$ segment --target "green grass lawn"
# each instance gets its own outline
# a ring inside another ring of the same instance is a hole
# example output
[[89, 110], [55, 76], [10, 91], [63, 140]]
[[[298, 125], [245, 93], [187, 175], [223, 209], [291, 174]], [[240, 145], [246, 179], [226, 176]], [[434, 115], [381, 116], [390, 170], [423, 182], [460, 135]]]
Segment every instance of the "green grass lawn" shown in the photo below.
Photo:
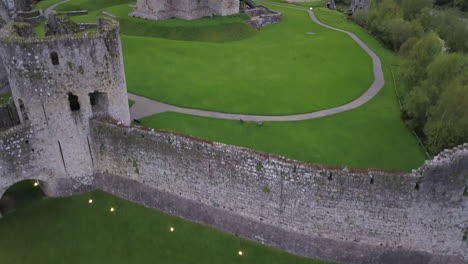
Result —
[[5, 104], [7, 104], [8, 103], [11, 96], [10, 94], [0, 94], [0, 105]]
[[[266, 27], [259, 31], [239, 26], [231, 39], [216, 33], [237, 24], [242, 24], [242, 16], [186, 21], [175, 19], [160, 21], [152, 21], [127, 17], [131, 9], [120, 1], [73, 0], [58, 8], [62, 10], [89, 9], [91, 14], [73, 19], [86, 22], [94, 21], [102, 9], [118, 16], [122, 27], [122, 38], [128, 87], [131, 92], [177, 105], [229, 112], [272, 114], [299, 113], [305, 109], [316, 110], [354, 99], [366, 89], [372, 80], [370, 58], [345, 34], [325, 29], [313, 23], [305, 12], [270, 6], [284, 13], [283, 23]], [[279, 123], [269, 122], [260, 127], [255, 124], [236, 121], [210, 119], [171, 113], [166, 113], [143, 119], [143, 126], [173, 130], [207, 139], [250, 148], [308, 162], [357, 167], [366, 167], [409, 170], [422, 164], [425, 157], [416, 140], [400, 120], [398, 105], [394, 94], [389, 64], [398, 64], [398, 58], [383, 47], [361, 28], [347, 21], [345, 15], [322, 8], [315, 8], [316, 15], [325, 23], [354, 32], [372, 48], [382, 59], [386, 81], [386, 85], [376, 98], [362, 107], [342, 114], [315, 120]], [[316, 32], [312, 36], [305, 32]], [[193, 30], [193, 34], [183, 33]]]
[[328, 24], [354, 32], [376, 52], [382, 60], [386, 83], [383, 89], [373, 100], [357, 109], [340, 114], [314, 120], [295, 122], [267, 122], [260, 127], [253, 123], [196, 117], [172, 113], [164, 113], [143, 119], [143, 125], [149, 127], [172, 130], [215, 141], [251, 148], [262, 151], [281, 155], [306, 162], [366, 168], [377, 168], [403, 170], [409, 170], [420, 166], [425, 158], [424, 154], [416, 140], [400, 118], [389, 65], [398, 63], [398, 58], [391, 52], [387, 50], [361, 28], [347, 21], [344, 15], [324, 9], [316, 9], [316, 14], [320, 20]]
[[[0, 219], [0, 255], [2, 264], [38, 264], [65, 263], [70, 264], [139, 263], [164, 263], [205, 264], [209, 263], [296, 264], [325, 264], [326, 262], [308, 259], [296, 256], [204, 226], [137, 205], [102, 192], [94, 192], [66, 198], [45, 198], [33, 201], [30, 194], [25, 193], [30, 203]], [[170, 227], [175, 227], [174, 233], [169, 231]], [[243, 256], [237, 255], [239, 250], [243, 251]], [[28, 191], [24, 187], [22, 183], [21, 191]], [[111, 207], [115, 208], [114, 213], [109, 212]], [[28, 182], [29, 188], [33, 189], [32, 183]], [[88, 199], [93, 199], [93, 203], [89, 204]]]
[[[326, 6], [326, 2], [328, 1], [323, 0], [318, 0], [320, 1], [301, 2], [290, 3], [300, 7], [304, 7], [308, 8], [313, 7], [322, 7]], [[268, 2], [275, 2], [281, 4], [288, 4], [288, 2], [284, 0], [268, 0]], [[262, 4], [261, 2], [260, 4]]]
[[[345, 104], [360, 96], [369, 86], [372, 81], [371, 61], [364, 51], [346, 35], [323, 28], [313, 23], [305, 12], [274, 7], [285, 15], [282, 23], [255, 30], [245, 23], [245, 16], [205, 18], [192, 21], [173, 19], [162, 21], [154, 21], [129, 17], [130, 7], [120, 1], [105, 1], [73, 0], [58, 7], [58, 10], [89, 9], [91, 14], [81, 17], [74, 17], [75, 21], [88, 22], [95, 21], [95, 17], [104, 9], [120, 18], [127, 84], [130, 92], [179, 106], [224, 112], [275, 115], [282, 115], [309, 112]], [[307, 35], [313, 31], [316, 35]]]
[[35, 31], [37, 37], [44, 37], [45, 35], [45, 22], [43, 22], [39, 24], [34, 27], [34, 31]]
[[37, 1], [33, 6], [33, 10], [36, 10], [40, 9], [44, 10], [48, 8], [50, 6], [63, 0], [39, 0], [41, 1]]

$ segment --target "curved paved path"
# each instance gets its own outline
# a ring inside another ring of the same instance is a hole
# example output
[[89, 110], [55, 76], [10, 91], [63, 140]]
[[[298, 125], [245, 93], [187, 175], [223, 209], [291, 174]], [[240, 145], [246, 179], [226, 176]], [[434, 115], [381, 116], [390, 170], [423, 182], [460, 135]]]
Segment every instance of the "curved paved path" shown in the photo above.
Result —
[[62, 1], [61, 1], [50, 6], [44, 11], [44, 16], [47, 18], [54, 9], [56, 7], [59, 5], [60, 5], [66, 2], [71, 1], [69, 0], [64, 0]]
[[[347, 34], [371, 57], [373, 66], [374, 80], [369, 89], [357, 99], [347, 104], [333, 108], [309, 113], [293, 115], [275, 116], [250, 115], [225, 113], [179, 107], [159, 102], [143, 97], [128, 93], [129, 99], [134, 100], [135, 104], [131, 108], [131, 117], [137, 119], [163, 112], [174, 112], [198, 116], [224, 119], [252, 121], [262, 122], [265, 121], [296, 121], [313, 119], [332, 115], [351, 110], [356, 108], [370, 101], [384, 86], [384, 78], [380, 59], [370, 48], [353, 33], [326, 25], [318, 20], [313, 11], [305, 9], [294, 7], [263, 1], [256, 1], [258, 2], [286, 8], [307, 11], [314, 22], [324, 27]], [[45, 13], [46, 17], [56, 6], [71, 0], [64, 0], [53, 5], [46, 9]]]
[[313, 11], [261, 1], [256, 1], [264, 3], [289, 8], [307, 11], [314, 22], [324, 27], [334, 30], [342, 32], [348, 35], [371, 57], [373, 66], [374, 80], [369, 89], [357, 99], [347, 104], [333, 108], [309, 113], [292, 115], [278, 116], [247, 115], [241, 114], [233, 114], [202, 110], [179, 107], [159, 102], [143, 97], [131, 94], [128, 95], [130, 99], [136, 101], [131, 110], [131, 117], [137, 119], [163, 112], [174, 112], [198, 116], [223, 119], [239, 120], [260, 122], [267, 121], [296, 121], [313, 119], [337, 114], [357, 108], [371, 100], [384, 86], [384, 78], [380, 59], [368, 46], [353, 33], [326, 25], [318, 20]]

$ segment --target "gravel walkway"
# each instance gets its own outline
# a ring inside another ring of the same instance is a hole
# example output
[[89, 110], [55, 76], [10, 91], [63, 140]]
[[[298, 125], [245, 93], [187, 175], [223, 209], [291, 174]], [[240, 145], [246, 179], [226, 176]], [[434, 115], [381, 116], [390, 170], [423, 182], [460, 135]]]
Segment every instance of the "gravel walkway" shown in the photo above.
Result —
[[59, 5], [60, 5], [66, 2], [71, 1], [69, 0], [63, 0], [65, 1], [61, 1], [57, 3], [56, 3], [49, 7], [44, 11], [44, 16], [47, 18], [54, 9], [56, 7]]

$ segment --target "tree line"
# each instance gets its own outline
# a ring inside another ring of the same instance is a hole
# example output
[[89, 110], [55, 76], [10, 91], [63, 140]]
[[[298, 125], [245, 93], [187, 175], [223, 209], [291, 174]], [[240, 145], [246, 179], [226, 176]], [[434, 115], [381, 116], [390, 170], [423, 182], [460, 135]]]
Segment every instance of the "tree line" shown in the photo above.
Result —
[[446, 148], [450, 148], [468, 141], [468, 20], [463, 18], [464, 11], [468, 11], [468, 0], [374, 0], [371, 7], [368, 11], [357, 11], [349, 18], [365, 28], [389, 48], [399, 53], [401, 60], [398, 77], [399, 88], [402, 104], [402, 118], [422, 139], [429, 152], [434, 154]]

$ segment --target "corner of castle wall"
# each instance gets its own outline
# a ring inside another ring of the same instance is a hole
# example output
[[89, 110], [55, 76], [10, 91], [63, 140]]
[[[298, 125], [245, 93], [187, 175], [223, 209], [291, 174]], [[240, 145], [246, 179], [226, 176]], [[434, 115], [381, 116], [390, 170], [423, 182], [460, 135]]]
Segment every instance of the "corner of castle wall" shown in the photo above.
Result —
[[468, 143], [450, 149], [447, 149], [441, 152], [431, 160], [428, 160], [420, 167], [409, 174], [420, 178], [420, 183], [421, 190], [427, 192], [427, 194], [435, 199], [451, 201], [455, 198], [463, 195], [463, 191], [468, 185]]

